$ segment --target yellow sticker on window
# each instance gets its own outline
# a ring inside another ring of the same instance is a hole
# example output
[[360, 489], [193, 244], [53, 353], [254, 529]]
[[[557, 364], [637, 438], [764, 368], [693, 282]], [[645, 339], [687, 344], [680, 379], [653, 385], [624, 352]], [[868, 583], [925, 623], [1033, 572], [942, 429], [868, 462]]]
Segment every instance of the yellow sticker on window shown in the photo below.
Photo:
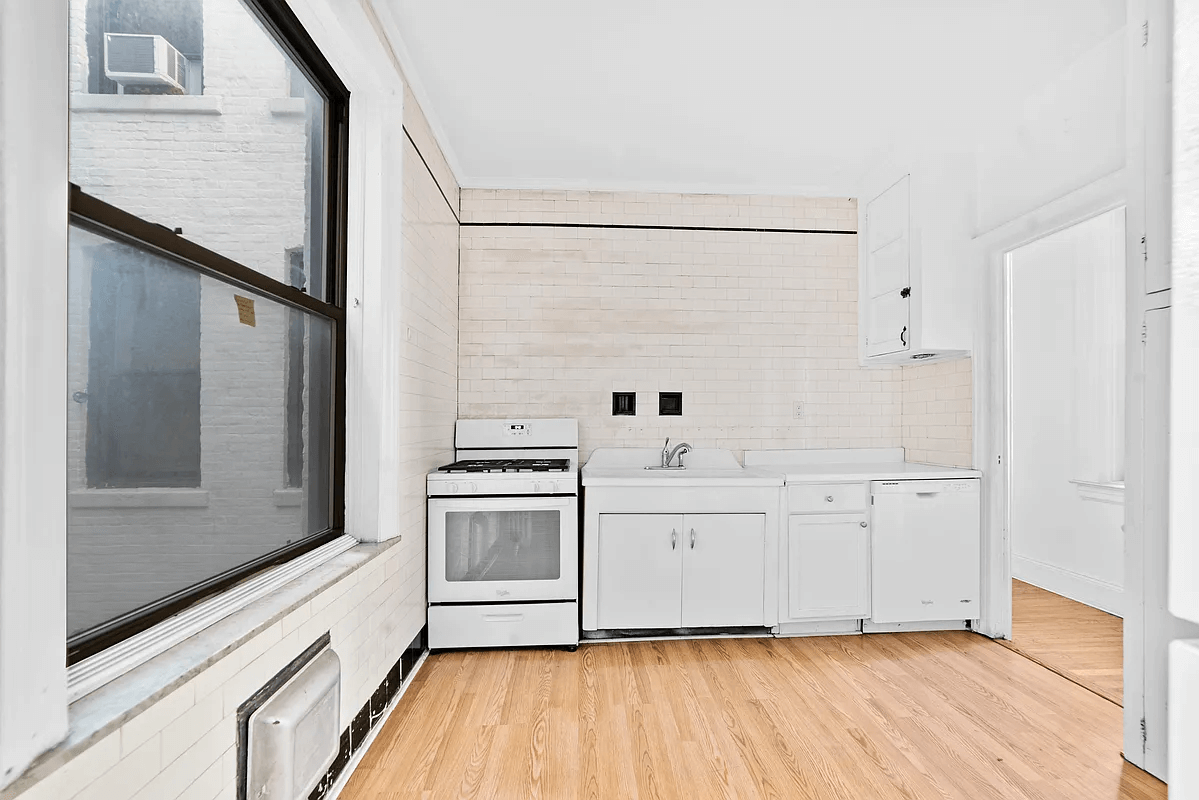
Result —
[[256, 328], [256, 323], [254, 305], [254, 299], [234, 294], [234, 297], [238, 312], [239, 321], [243, 324]]

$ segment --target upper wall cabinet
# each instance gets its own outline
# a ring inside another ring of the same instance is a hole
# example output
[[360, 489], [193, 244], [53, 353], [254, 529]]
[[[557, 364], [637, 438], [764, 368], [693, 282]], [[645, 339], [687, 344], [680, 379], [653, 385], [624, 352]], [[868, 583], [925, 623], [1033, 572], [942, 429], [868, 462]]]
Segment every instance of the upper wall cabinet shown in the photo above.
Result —
[[974, 174], [951, 159], [945, 159], [898, 178], [859, 207], [859, 232], [859, 330], [862, 362], [866, 364], [893, 364], [927, 360], [944, 360], [969, 355], [972, 339], [973, 299], [969, 250], [972, 221], [969, 188], [963, 185], [963, 176]]

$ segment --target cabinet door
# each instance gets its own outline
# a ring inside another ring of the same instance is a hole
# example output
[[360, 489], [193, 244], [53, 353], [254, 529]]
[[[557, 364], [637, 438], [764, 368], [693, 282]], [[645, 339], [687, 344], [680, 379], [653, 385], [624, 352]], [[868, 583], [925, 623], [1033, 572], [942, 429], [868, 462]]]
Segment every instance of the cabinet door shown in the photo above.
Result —
[[599, 518], [598, 565], [598, 625], [600, 629], [645, 628], [680, 628], [680, 601], [682, 574], [682, 551], [685, 542], [683, 517], [679, 515], [644, 514], [600, 514]]
[[866, 514], [840, 514], [836, 515], [791, 515], [789, 519], [788, 542], [788, 608], [790, 617], [794, 619], [845, 617], [868, 617], [870, 613], [869, 590], [869, 533]]
[[865, 268], [865, 295], [861, 311], [864, 316], [867, 358], [907, 350], [910, 345], [910, 304], [906, 290], [910, 287], [910, 249], [909, 178], [905, 177], [872, 201], [867, 206], [867, 248]]
[[697, 514], [684, 516], [682, 600], [682, 627], [744, 626], [764, 624], [764, 549], [765, 515], [749, 514]]

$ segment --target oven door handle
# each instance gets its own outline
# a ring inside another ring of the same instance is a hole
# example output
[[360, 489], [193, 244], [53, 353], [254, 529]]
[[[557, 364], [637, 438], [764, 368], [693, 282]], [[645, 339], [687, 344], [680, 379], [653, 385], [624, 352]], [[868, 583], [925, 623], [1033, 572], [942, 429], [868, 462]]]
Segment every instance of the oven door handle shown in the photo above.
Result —
[[450, 511], [509, 511], [570, 510], [577, 501], [577, 497], [572, 495], [557, 497], [536, 496], [499, 498], [486, 496], [428, 497], [428, 505], [430, 513], [442, 513]]

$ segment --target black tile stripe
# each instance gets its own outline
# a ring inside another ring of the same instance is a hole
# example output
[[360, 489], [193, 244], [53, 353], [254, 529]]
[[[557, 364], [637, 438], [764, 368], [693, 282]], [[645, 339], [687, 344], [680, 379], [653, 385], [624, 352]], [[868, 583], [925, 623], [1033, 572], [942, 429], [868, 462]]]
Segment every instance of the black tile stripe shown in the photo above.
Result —
[[405, 125], [403, 129], [406, 136], [434, 182], [454, 217], [457, 222], [461, 225], [461, 221], [457, 210], [449, 200], [436, 176], [429, 166], [419, 147], [408, 130]]
[[406, 678], [410, 675], [420, 657], [427, 649], [427, 625], [416, 636], [389, 670], [379, 685], [355, 716], [348, 727], [341, 734], [338, 754], [329, 770], [310, 794], [308, 800], [323, 800], [338, 780], [352, 756], [361, 746], [369, 733], [381, 720], [387, 707], [398, 692]]
[[630, 224], [600, 223], [499, 222], [460, 222], [461, 227], [508, 227], [553, 228], [618, 229], [641, 230], [736, 232], [743, 233], [775, 233], [808, 234], [857, 235], [857, 230], [805, 229], [734, 227]]

